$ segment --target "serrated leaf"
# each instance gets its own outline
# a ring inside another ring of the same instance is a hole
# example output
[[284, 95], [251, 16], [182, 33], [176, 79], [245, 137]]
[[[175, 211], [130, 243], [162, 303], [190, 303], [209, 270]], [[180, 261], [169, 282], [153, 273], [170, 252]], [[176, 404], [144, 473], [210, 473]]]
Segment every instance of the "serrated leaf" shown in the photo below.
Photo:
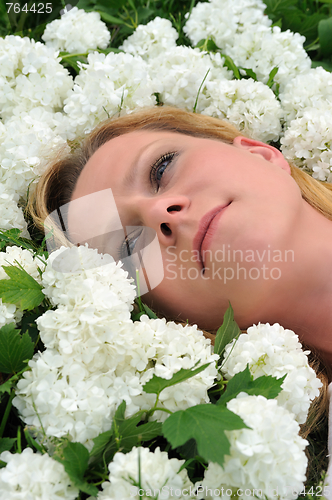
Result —
[[32, 312], [26, 312], [23, 316], [20, 323], [21, 333], [22, 335], [26, 332], [28, 333], [31, 339], [34, 344], [36, 342], [39, 336], [39, 331], [37, 327], [36, 320], [40, 315], [40, 313]]
[[13, 322], [9, 324], [5, 325], [0, 329], [0, 372], [9, 374], [18, 372], [26, 367], [26, 360], [30, 360], [33, 356], [34, 352], [34, 345], [31, 341], [29, 334], [27, 333], [21, 336], [18, 329], [17, 331]]
[[286, 376], [286, 375], [281, 378], [277, 379], [271, 376], [261, 376], [254, 380], [249, 370], [249, 366], [248, 364], [244, 370], [236, 374], [228, 381], [226, 390], [222, 396], [218, 399], [217, 405], [226, 405], [226, 403], [237, 396], [240, 392], [244, 392], [250, 395], [261, 395], [269, 399], [274, 399], [282, 391], [281, 386]]
[[57, 458], [58, 461], [63, 464], [65, 470], [70, 478], [77, 487], [82, 491], [87, 494], [96, 496], [98, 493], [97, 487], [92, 484], [87, 482], [84, 478], [84, 475], [88, 467], [89, 455], [88, 451], [83, 444], [75, 442], [69, 442], [63, 451], [64, 459]]
[[176, 412], [169, 416], [162, 426], [163, 435], [169, 441], [173, 448], [182, 446], [191, 439], [195, 439], [199, 455], [207, 461], [215, 462], [222, 466], [224, 462], [224, 456], [230, 452], [230, 443], [224, 431], [246, 428], [249, 428], [238, 415], [233, 413], [223, 406], [218, 406], [210, 404], [204, 404], [188, 408], [189, 409]]
[[208, 367], [210, 363], [207, 363], [197, 368], [194, 367], [199, 363], [196, 363], [195, 366], [189, 369], [181, 369], [173, 375], [171, 379], [166, 379], [159, 377], [155, 375], [143, 386], [143, 390], [147, 393], [151, 393], [158, 394], [164, 389], [182, 382], [192, 377], [201, 372]]
[[331, 56], [332, 52], [332, 17], [328, 18], [330, 19], [321, 20], [318, 25], [318, 30], [319, 38], [321, 53], [323, 57], [327, 57]]
[[10, 278], [8, 281], [8, 279], [0, 280], [0, 296], [3, 302], [15, 304], [23, 310], [30, 310], [41, 304], [45, 297], [42, 291], [42, 286], [31, 276], [23, 269], [15, 266], [3, 266], [3, 269]]
[[0, 438], [0, 453], [2, 453], [4, 451], [10, 451], [14, 444], [16, 440], [16, 438]]
[[225, 313], [222, 324], [218, 330], [216, 334], [214, 348], [214, 353], [218, 354], [220, 357], [218, 364], [222, 362], [222, 355], [225, 349], [226, 345], [230, 343], [234, 339], [238, 338], [241, 333], [241, 331], [234, 319], [234, 313], [231, 305], [229, 302], [229, 306]]

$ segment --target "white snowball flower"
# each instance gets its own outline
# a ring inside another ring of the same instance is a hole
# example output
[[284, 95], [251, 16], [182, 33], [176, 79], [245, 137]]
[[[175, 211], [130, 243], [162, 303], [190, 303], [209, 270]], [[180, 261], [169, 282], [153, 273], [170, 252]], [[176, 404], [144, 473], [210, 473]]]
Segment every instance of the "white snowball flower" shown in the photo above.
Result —
[[6, 230], [14, 228], [17, 228], [21, 230], [21, 236], [30, 239], [30, 236], [27, 228], [27, 224], [24, 218], [23, 212], [22, 208], [18, 206], [17, 201], [18, 197], [15, 191], [7, 190], [5, 185], [0, 182], [0, 230]]
[[291, 161], [297, 166], [312, 174], [313, 177], [322, 181], [326, 180], [332, 183], [332, 105], [326, 101], [325, 105], [322, 104], [323, 108], [319, 109], [307, 107], [303, 112], [303, 116], [295, 119], [291, 123], [284, 136], [281, 140], [281, 150], [287, 160]]
[[[160, 500], [172, 498], [174, 494], [178, 499], [193, 499], [197, 497], [193, 494], [193, 485], [188, 477], [186, 469], [179, 471], [185, 460], [179, 460], [175, 458], [169, 459], [167, 453], [160, 451], [159, 447], [152, 453], [148, 448], [138, 447], [133, 447], [129, 453], [125, 454], [119, 452], [115, 454], [114, 459], [109, 465], [109, 481], [102, 483], [102, 491], [98, 493], [97, 500], [112, 500], [157, 498]], [[141, 492], [136, 485], [141, 477]], [[139, 456], [140, 458], [140, 475], [139, 472]]]
[[73, 485], [62, 464], [54, 460], [47, 454], [42, 455], [38, 453], [34, 453], [31, 448], [25, 448], [22, 453], [11, 454], [8, 450], [0, 454], [0, 459], [8, 464], [4, 468], [0, 469], [0, 500], [46, 500], [61, 500], [75, 500], [79, 494], [79, 490]]
[[206, 84], [206, 96], [211, 98], [209, 106], [202, 111], [203, 114], [219, 118], [226, 119], [241, 131], [255, 139], [265, 142], [278, 139], [281, 132], [281, 125], [282, 111], [280, 105], [271, 89], [260, 82], [255, 82], [253, 79], [243, 80], [219, 81], [211, 81]]
[[127, 279], [128, 273], [121, 268], [121, 262], [115, 263], [114, 259], [108, 254], [99, 254], [97, 249], [89, 248], [87, 242], [84, 246], [67, 248], [63, 246], [49, 255], [46, 268], [42, 279], [43, 287], [43, 293], [48, 296], [53, 305], [61, 305], [73, 308], [79, 306], [94, 305], [99, 308], [109, 311], [114, 310], [115, 314], [127, 318], [132, 308], [132, 304], [135, 298], [135, 287], [132, 283], [132, 279]]
[[244, 370], [247, 364], [251, 373], [255, 379], [263, 375], [271, 375], [277, 378], [287, 375], [282, 385], [282, 390], [276, 398], [279, 404], [294, 414], [296, 419], [300, 424], [305, 422], [311, 401], [319, 395], [319, 388], [323, 385], [317, 377], [313, 369], [309, 366], [307, 357], [308, 351], [303, 351], [297, 335], [293, 331], [286, 329], [277, 324], [260, 324], [249, 327], [246, 334], [241, 334], [236, 342], [234, 340], [225, 347], [225, 361], [222, 366], [222, 371], [226, 378], [230, 379], [237, 373]]
[[23, 313], [23, 312], [18, 309], [17, 308], [15, 304], [3, 303], [2, 304], [2, 300], [0, 297], [0, 328], [7, 324], [13, 323], [17, 323], [22, 319]]
[[194, 107], [199, 90], [204, 79], [206, 77], [204, 84], [199, 95], [196, 111], [200, 112], [208, 106], [208, 100], [205, 89], [208, 82], [215, 79], [223, 80], [232, 78], [232, 73], [222, 66], [223, 62], [223, 58], [214, 56], [210, 58], [209, 53], [188, 47], [178, 46], [159, 55], [159, 56], [149, 60], [149, 68], [150, 74], [157, 92], [160, 94], [160, 101], [165, 104], [192, 111]]
[[139, 25], [136, 29], [133, 34], [128, 37], [119, 48], [133, 55], [138, 55], [147, 60], [163, 53], [168, 50], [175, 48], [178, 35], [177, 31], [173, 28], [170, 20], [161, 18], [157, 16], [157, 17], [145, 25]]
[[104, 49], [108, 46], [110, 39], [110, 33], [105, 23], [101, 21], [99, 12], [86, 12], [82, 9], [74, 7], [62, 15], [61, 19], [57, 19], [46, 25], [46, 28], [42, 37], [47, 46], [54, 48], [56, 50], [65, 51], [71, 53], [85, 53], [89, 50], [93, 50], [99, 48]]
[[5, 272], [2, 266], [11, 266], [9, 265], [17, 266], [17, 262], [23, 267], [26, 272], [34, 278], [37, 282], [41, 284], [41, 279], [38, 271], [38, 267], [43, 271], [45, 267], [42, 261], [38, 257], [34, 256], [32, 252], [26, 249], [16, 246], [7, 246], [5, 252], [0, 252], [0, 279], [10, 279], [8, 275]]
[[186, 14], [187, 21], [183, 29], [184, 33], [188, 36], [194, 46], [201, 40], [210, 36], [213, 37], [217, 46], [223, 50], [227, 44], [233, 45], [235, 35], [247, 31], [255, 31], [262, 26], [269, 27], [272, 23], [270, 19], [263, 13], [267, 6], [260, 0], [239, 0], [235, 2], [232, 0], [215, 0], [205, 3], [198, 3], [192, 10], [190, 15]]
[[250, 30], [235, 36], [233, 44], [229, 44], [225, 50], [225, 53], [232, 58], [237, 66], [239, 66], [252, 69], [256, 74], [258, 80], [267, 83], [271, 70], [278, 66], [278, 72], [274, 78], [275, 82], [280, 83], [280, 91], [282, 91], [290, 80], [300, 74], [304, 74], [308, 72], [311, 65], [311, 61], [303, 46], [305, 38], [299, 34], [288, 31], [283, 32], [276, 26], [270, 29]]
[[68, 117], [71, 125], [75, 130], [76, 135], [91, 131], [99, 122], [106, 119], [110, 116], [129, 113], [138, 108], [150, 107], [157, 103], [153, 94], [155, 90], [152, 85], [146, 62], [140, 57], [124, 53], [110, 53], [106, 56], [97, 52], [88, 54], [88, 64], [80, 64], [81, 70], [75, 81], [73, 90], [68, 96], [64, 103], [64, 110]]
[[[215, 463], [210, 463], [199, 489], [204, 494], [203, 499], [215, 500], [221, 497], [229, 498], [232, 493], [237, 494], [238, 488], [244, 491], [236, 496], [242, 500], [248, 498], [245, 494], [245, 489], [258, 490], [259, 498], [264, 497], [268, 499], [279, 498], [283, 500], [296, 499], [302, 490], [306, 477], [307, 460], [304, 450], [308, 442], [298, 435], [300, 428], [293, 415], [284, 408], [279, 406], [276, 400], [269, 400], [261, 396], [250, 396], [241, 392], [237, 397], [227, 403], [228, 409], [240, 416], [251, 429], [245, 429], [230, 431], [225, 431], [230, 442], [230, 454], [225, 456], [225, 461], [223, 467]], [[213, 495], [214, 491], [222, 491], [230, 493]]]
[[332, 105], [332, 76], [331, 72], [324, 70], [321, 66], [314, 69], [310, 69], [307, 73], [299, 75], [289, 81], [279, 96], [286, 121], [288, 127], [293, 119], [302, 117], [307, 108], [315, 108], [317, 112], [324, 111], [327, 104], [330, 108]]
[[59, 111], [67, 94], [72, 87], [73, 81], [67, 70], [61, 65], [58, 53], [54, 49], [27, 37], [23, 38], [14, 35], [10, 35], [0, 39], [0, 116], [5, 120], [9, 119], [16, 108], [26, 112], [37, 106], [42, 106], [51, 111]]
[[[213, 385], [217, 372], [215, 364], [218, 356], [212, 352], [211, 344], [196, 327], [178, 325], [161, 320], [152, 320], [143, 315], [140, 322], [122, 321], [117, 323], [88, 310], [79, 314], [77, 308], [70, 311], [58, 307], [57, 311], [48, 311], [37, 321], [43, 339], [48, 347], [43, 353], [36, 354], [29, 364], [31, 370], [25, 372], [22, 379], [18, 382], [16, 396], [13, 401], [26, 423], [39, 429], [41, 420], [47, 436], [69, 436], [72, 440], [82, 442], [87, 448], [92, 449], [92, 439], [109, 429], [116, 409], [122, 401], [126, 401], [126, 417], [130, 416], [142, 409], [151, 409], [157, 396], [143, 392], [143, 385], [155, 375], [168, 379], [182, 368], [192, 368], [197, 362], [210, 364], [204, 371], [187, 380], [162, 391], [158, 406], [174, 411], [209, 402], [207, 391]], [[162, 421], [166, 419], [167, 413], [158, 410], [152, 418]], [[62, 310], [62, 324], [57, 320]]]
[[46, 168], [46, 161], [49, 157], [53, 148], [57, 148], [66, 144], [64, 138], [56, 134], [48, 124], [44, 121], [39, 121], [38, 116], [36, 112], [23, 112], [18, 116], [14, 116], [6, 121], [5, 131], [0, 140], [0, 182], [5, 185], [7, 191], [17, 193], [17, 199], [26, 200], [28, 187], [31, 182], [36, 183], [39, 177]]

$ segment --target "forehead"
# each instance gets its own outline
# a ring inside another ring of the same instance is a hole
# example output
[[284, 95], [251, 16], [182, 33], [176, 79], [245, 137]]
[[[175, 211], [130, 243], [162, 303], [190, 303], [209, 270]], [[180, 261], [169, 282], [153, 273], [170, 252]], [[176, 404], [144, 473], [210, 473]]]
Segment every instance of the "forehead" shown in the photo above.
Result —
[[90, 158], [80, 174], [78, 179], [72, 196], [72, 200], [103, 189], [110, 187], [116, 190], [121, 184], [126, 175], [140, 156], [143, 150], [152, 143], [159, 140], [167, 140], [178, 141], [182, 143], [196, 138], [179, 133], [164, 131], [144, 130], [127, 133], [114, 138], [108, 141], [99, 148]]

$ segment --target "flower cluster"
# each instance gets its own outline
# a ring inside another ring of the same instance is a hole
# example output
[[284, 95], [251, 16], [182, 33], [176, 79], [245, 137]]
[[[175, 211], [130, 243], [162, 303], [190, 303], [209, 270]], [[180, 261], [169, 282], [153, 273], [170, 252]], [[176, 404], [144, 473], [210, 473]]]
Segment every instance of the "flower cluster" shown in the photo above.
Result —
[[232, 342], [226, 346], [224, 361], [221, 369], [227, 379], [232, 378], [235, 374], [244, 370], [247, 364], [251, 373], [255, 379], [263, 375], [271, 375], [277, 378], [286, 377], [282, 385], [282, 390], [277, 397], [278, 403], [294, 414], [299, 423], [305, 422], [311, 401], [319, 394], [319, 389], [322, 384], [313, 370], [308, 364], [307, 352], [303, 351], [297, 335], [293, 331], [285, 329], [276, 323], [272, 325], [260, 323], [249, 328], [246, 334], [241, 334], [237, 340]]
[[140, 56], [146, 60], [162, 55], [166, 51], [176, 48], [176, 41], [178, 37], [176, 30], [172, 27], [172, 23], [167, 19], [163, 19], [157, 17], [145, 25], [139, 25], [133, 34], [128, 37], [120, 47], [124, 52], [129, 53], [135, 56]]
[[7, 464], [4, 468], [0, 469], [0, 500], [10, 500], [14, 499], [21, 500], [25, 499], [42, 500], [46, 499], [51, 500], [75, 500], [79, 493], [78, 488], [72, 485], [69, 477], [65, 471], [63, 465], [56, 461], [46, 454], [33, 453], [32, 448], [26, 448], [20, 453], [13, 454], [8, 451], [1, 453], [0, 460]]
[[54, 48], [56, 50], [65, 51], [71, 53], [85, 53], [89, 50], [93, 50], [97, 48], [105, 49], [108, 45], [110, 40], [110, 33], [105, 23], [100, 20], [100, 14], [97, 12], [91, 12], [87, 13], [82, 9], [75, 7], [70, 10], [65, 12], [60, 19], [56, 19], [47, 25], [42, 38], [45, 42], [47, 46]]
[[76, 77], [74, 86], [64, 103], [64, 109], [75, 132], [71, 139], [77, 134], [89, 131], [101, 121], [108, 117], [127, 113], [136, 109], [156, 105], [156, 100], [153, 94], [155, 90], [152, 85], [151, 79], [148, 73], [146, 62], [139, 56], [123, 53], [110, 53], [106, 55], [95, 52], [88, 55], [88, 64], [80, 64], [81, 69], [80, 74]]
[[260, 140], [265, 142], [278, 139], [281, 133], [281, 125], [280, 121], [283, 115], [280, 104], [271, 89], [262, 83], [250, 79], [246, 80], [226, 80], [220, 81], [214, 80], [206, 83], [208, 101], [210, 104], [201, 113], [227, 120], [238, 128], [242, 132], [257, 140]]
[[[41, 338], [47, 349], [42, 353], [37, 354], [29, 363], [31, 368], [18, 383], [17, 397], [13, 400], [26, 423], [39, 428], [39, 417], [47, 435], [61, 437], [66, 435], [91, 447], [93, 438], [110, 427], [115, 410], [123, 399], [127, 403], [126, 415], [130, 416], [140, 409], [149, 409], [154, 405], [155, 395], [144, 393], [143, 386], [154, 374], [167, 379], [182, 368], [192, 368], [198, 361], [210, 364], [204, 371], [192, 378], [164, 390], [160, 397], [159, 407], [174, 411], [208, 401], [207, 390], [212, 386], [217, 373], [215, 362], [218, 356], [213, 354], [210, 343], [195, 326], [184, 326], [160, 319], [151, 319], [142, 315], [139, 322], [132, 322], [130, 318], [131, 303], [134, 297], [134, 286], [126, 279], [127, 273], [109, 257], [106, 261], [94, 250], [86, 246], [67, 250], [63, 248], [51, 254], [42, 281], [44, 286], [43, 291], [58, 309], [47, 311], [36, 320]], [[62, 253], [73, 266], [73, 272], [63, 273], [52, 269], [52, 261]], [[167, 414], [159, 410], [153, 417], [164, 421]]]
[[68, 92], [72, 87], [73, 81], [67, 70], [60, 63], [60, 58], [54, 49], [32, 39], [11, 35], [0, 39], [0, 58], [1, 62], [0, 73], [0, 116], [4, 121], [11, 117], [15, 110], [28, 111], [37, 106], [43, 106], [50, 111], [62, 110], [63, 102]]
[[157, 447], [153, 453], [147, 448], [140, 447], [140, 448], [133, 447], [130, 453], [124, 454], [120, 452], [116, 453], [113, 461], [109, 465], [109, 481], [102, 483], [102, 491], [97, 495], [97, 500], [119, 500], [124, 498], [143, 499], [154, 497], [161, 500], [171, 498], [171, 491], [176, 492], [176, 498], [183, 499], [193, 499], [197, 497], [189, 492], [194, 490], [193, 485], [189, 479], [185, 469], [179, 471], [184, 462], [175, 458], [169, 459], [167, 453], [161, 451]]
[[243, 494], [237, 497], [241, 499], [247, 498], [243, 490], [249, 489], [259, 491], [269, 499], [276, 497], [287, 500], [298, 498], [296, 493], [302, 490], [307, 464], [307, 459], [303, 451], [308, 442], [299, 436], [299, 427], [292, 414], [278, 404], [276, 400], [267, 399], [262, 396], [249, 396], [245, 393], [240, 393], [237, 397], [227, 403], [227, 408], [241, 417], [249, 429], [226, 431], [231, 444], [230, 453], [226, 455], [223, 467], [215, 463], [210, 463], [205, 473], [204, 479], [201, 484], [201, 491], [207, 492], [203, 498], [207, 500], [217, 500], [221, 495], [213, 495], [214, 491], [220, 492], [223, 488], [235, 494], [242, 488]]

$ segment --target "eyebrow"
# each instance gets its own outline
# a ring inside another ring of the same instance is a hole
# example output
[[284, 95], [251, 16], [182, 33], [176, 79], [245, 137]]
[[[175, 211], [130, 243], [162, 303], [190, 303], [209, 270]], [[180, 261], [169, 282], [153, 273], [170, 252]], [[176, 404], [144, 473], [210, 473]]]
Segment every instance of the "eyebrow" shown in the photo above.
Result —
[[164, 140], [165, 139], [157, 139], [151, 142], [150, 142], [141, 148], [140, 149], [134, 159], [130, 167], [123, 180], [124, 186], [128, 187], [132, 187], [137, 177], [137, 171], [140, 164], [141, 157], [142, 157], [146, 150], [147, 150], [155, 144]]

